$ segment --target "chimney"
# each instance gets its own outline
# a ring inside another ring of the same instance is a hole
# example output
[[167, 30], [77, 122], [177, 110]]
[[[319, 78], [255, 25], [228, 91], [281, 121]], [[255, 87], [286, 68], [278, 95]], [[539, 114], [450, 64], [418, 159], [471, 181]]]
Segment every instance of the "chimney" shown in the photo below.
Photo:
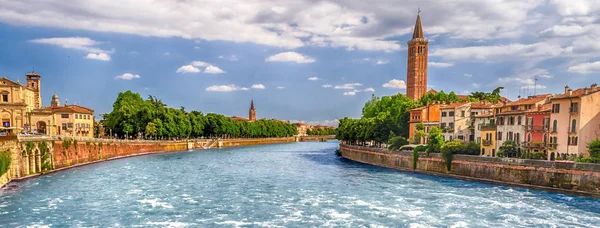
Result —
[[590, 88], [592, 91], [593, 92], [597, 89], [598, 85], [595, 83], [593, 84], [592, 84]]
[[572, 96], [572, 90], [570, 89], [568, 89], [567, 94], [568, 96]]
[[589, 89], [587, 88], [588, 87], [584, 88], [584, 95], [587, 95], [589, 93]]
[[568, 94], [568, 91], [571, 89], [567, 86], [565, 86], [565, 94]]

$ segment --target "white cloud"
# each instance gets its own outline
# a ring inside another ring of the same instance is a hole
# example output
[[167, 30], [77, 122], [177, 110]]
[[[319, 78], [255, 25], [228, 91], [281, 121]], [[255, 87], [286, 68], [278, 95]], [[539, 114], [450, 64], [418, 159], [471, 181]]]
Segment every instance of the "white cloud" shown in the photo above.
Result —
[[358, 87], [363, 85], [360, 83], [346, 83], [348, 84], [338, 85], [333, 88], [336, 89], [340, 89], [355, 90], [355, 87]]
[[116, 76], [115, 79], [130, 80], [134, 79], [138, 79], [141, 78], [140, 75], [129, 73], [124, 73], [124, 74]]
[[352, 96], [356, 95], [356, 92], [354, 91], [347, 91], [349, 92], [344, 92], [343, 95], [348, 96]]
[[284, 89], [286, 87], [282, 86], [277, 86], [276, 89]]
[[401, 80], [393, 79], [388, 82], [383, 84], [382, 87], [387, 88], [401, 89], [405, 89], [406, 88], [406, 84], [404, 80]]
[[364, 92], [375, 92], [374, 88], [370, 87], [365, 89], [364, 88]]
[[583, 63], [572, 66], [571, 65], [568, 69], [569, 72], [573, 72], [581, 74], [585, 74], [592, 73], [600, 72], [600, 61], [595, 61], [597, 62], [591, 62]]
[[265, 89], [265, 86], [262, 84], [255, 84], [250, 87], [253, 89]]
[[95, 47], [103, 43], [91, 39], [87, 37], [61, 37], [57, 38], [43, 38], [39, 39], [29, 40], [29, 42], [42, 44], [46, 44], [55, 45], [63, 48], [83, 51], [90, 52], [83, 58], [105, 61], [110, 61], [111, 59], [109, 53], [114, 51], [106, 51], [97, 47]]
[[455, 64], [451, 63], [437, 62], [429, 62], [426, 64], [430, 67], [439, 68], [444, 68], [451, 67]]
[[332, 85], [328, 84], [323, 84], [322, 87], [325, 88], [329, 88], [334, 87]]
[[222, 55], [217, 58], [222, 59], [223, 59], [231, 61], [237, 61], [238, 59], [236, 55], [224, 56]]
[[483, 46], [477, 46], [454, 48], [442, 48], [434, 50], [431, 54], [433, 56], [439, 56], [445, 59], [460, 60], [466, 60], [470, 59], [475, 60], [504, 59], [524, 58], [537, 57], [542, 57], [546, 58], [551, 57], [556, 57], [564, 54], [568, 54], [572, 52], [571, 48], [564, 48], [559, 45], [555, 44], [540, 42], [541, 43], [527, 44], [522, 44], [516, 43], [505, 45]]
[[480, 84], [474, 83], [472, 83], [472, 86], [475, 88], [479, 88], [480, 86]]
[[109, 55], [105, 53], [89, 53], [88, 55], [83, 58], [90, 59], [92, 59], [104, 61], [109, 61], [111, 60], [110, 55]]
[[316, 61], [314, 59], [296, 52], [282, 52], [275, 55], [269, 57], [264, 61], [271, 62], [287, 62], [306, 63], [311, 63]]
[[472, 77], [472, 74], [466, 74], [465, 72], [464, 77], [470, 77], [468, 78]]
[[248, 88], [244, 87], [239, 87], [233, 84], [228, 84], [230, 85], [216, 85], [210, 86], [205, 89], [206, 91], [217, 92], [229, 92], [241, 90], [244, 91], [249, 90]]
[[321, 80], [317, 77], [313, 76], [314, 77], [309, 77], [308, 80], [313, 81]]
[[197, 73], [201, 72], [201, 70], [197, 68], [192, 65], [184, 65], [177, 69], [176, 73]]
[[217, 67], [212, 65], [205, 67], [204, 73], [215, 74], [220, 74], [225, 73], [224, 71]]
[[390, 62], [386, 60], [378, 60], [376, 64], [379, 65], [387, 64]]
[[196, 67], [206, 67], [211, 65], [211, 64], [201, 61], [192, 61], [190, 64]]

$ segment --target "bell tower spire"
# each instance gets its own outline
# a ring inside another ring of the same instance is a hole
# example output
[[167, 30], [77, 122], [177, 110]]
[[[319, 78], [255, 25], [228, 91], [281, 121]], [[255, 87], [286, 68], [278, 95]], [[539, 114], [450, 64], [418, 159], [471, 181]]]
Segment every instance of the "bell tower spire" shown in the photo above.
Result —
[[256, 111], [254, 105], [253, 98], [251, 101], [251, 104], [249, 112], [249, 120], [251, 121], [255, 121], [256, 119]]
[[414, 28], [412, 39], [408, 43], [408, 50], [407, 77], [406, 84], [407, 82], [406, 96], [415, 100], [419, 100], [427, 90], [427, 73], [428, 51], [428, 40], [425, 39], [420, 16], [421, 9], [419, 8]]

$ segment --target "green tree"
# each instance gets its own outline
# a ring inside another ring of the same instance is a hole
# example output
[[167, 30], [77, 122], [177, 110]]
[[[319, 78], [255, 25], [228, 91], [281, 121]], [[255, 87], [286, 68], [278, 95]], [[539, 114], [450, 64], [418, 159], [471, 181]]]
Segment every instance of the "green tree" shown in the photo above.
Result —
[[157, 131], [156, 126], [153, 122], [151, 122], [147, 124], [145, 128], [145, 135], [148, 136], [152, 136], [152, 137], [156, 136]]
[[510, 140], [508, 140], [503, 142], [502, 147], [501, 145], [498, 151], [499, 156], [501, 155], [505, 157], [518, 157], [518, 150], [517, 146], [515, 142]]
[[432, 127], [429, 132], [428, 142], [428, 146], [429, 152], [440, 152], [442, 147], [444, 143], [444, 137], [441, 130], [437, 127]]
[[600, 139], [596, 139], [594, 140], [589, 142], [587, 146], [590, 157], [595, 158], [600, 158]]

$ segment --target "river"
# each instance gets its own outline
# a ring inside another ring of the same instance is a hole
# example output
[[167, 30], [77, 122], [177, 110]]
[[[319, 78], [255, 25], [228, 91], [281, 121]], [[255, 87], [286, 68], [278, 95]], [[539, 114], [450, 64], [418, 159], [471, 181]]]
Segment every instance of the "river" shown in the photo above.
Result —
[[185, 227], [328, 227], [332, 226], [353, 227], [550, 227], [591, 227], [600, 225], [600, 200], [589, 198], [411, 173], [360, 164], [335, 156], [336, 141], [296, 143], [157, 154], [116, 160], [79, 167], [11, 184], [17, 188], [0, 192], [0, 227], [27, 226], [84, 227]]

